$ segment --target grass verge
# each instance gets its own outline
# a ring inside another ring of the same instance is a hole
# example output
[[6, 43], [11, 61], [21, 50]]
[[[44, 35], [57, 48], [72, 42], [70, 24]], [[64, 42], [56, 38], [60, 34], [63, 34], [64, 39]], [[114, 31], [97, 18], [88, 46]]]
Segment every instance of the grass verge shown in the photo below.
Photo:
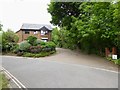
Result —
[[9, 82], [3, 73], [0, 72], [0, 90], [2, 90], [4, 88], [10, 88], [8, 86]]
[[117, 65], [120, 65], [120, 59], [113, 60], [111, 57], [109, 57], [106, 59], [113, 62]]
[[25, 57], [35, 57], [35, 58], [48, 56], [55, 53], [57, 51], [49, 51], [51, 52], [47, 52], [35, 53], [31, 53], [27, 52], [22, 55]]

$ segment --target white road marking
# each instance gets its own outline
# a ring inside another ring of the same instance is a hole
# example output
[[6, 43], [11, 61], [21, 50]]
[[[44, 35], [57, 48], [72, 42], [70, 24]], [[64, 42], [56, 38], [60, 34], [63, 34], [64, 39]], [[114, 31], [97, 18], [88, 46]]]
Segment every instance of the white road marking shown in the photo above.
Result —
[[9, 72], [4, 68], [2, 66], [2, 69], [9, 78], [19, 87], [17, 88], [22, 88], [26, 89], [26, 87], [16, 78]]

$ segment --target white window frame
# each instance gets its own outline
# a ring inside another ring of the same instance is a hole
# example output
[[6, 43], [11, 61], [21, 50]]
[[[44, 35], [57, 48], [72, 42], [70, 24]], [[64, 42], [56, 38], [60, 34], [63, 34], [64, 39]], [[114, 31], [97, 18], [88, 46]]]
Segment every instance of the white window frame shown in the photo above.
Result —
[[34, 34], [38, 34], [38, 31], [34, 31]]
[[48, 32], [47, 30], [41, 30], [41, 35], [45, 35], [49, 33]]

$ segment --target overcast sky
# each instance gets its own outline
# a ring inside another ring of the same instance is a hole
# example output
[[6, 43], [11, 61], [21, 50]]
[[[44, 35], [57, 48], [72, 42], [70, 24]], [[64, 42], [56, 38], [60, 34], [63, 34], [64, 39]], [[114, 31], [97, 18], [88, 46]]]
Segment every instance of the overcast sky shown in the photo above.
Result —
[[50, 3], [50, 0], [0, 0], [0, 21], [3, 25], [3, 30], [5, 30], [5, 31], [9, 28], [15, 31], [19, 30], [22, 24], [25, 23], [43, 24], [50, 24], [51, 16], [47, 11], [48, 4]]

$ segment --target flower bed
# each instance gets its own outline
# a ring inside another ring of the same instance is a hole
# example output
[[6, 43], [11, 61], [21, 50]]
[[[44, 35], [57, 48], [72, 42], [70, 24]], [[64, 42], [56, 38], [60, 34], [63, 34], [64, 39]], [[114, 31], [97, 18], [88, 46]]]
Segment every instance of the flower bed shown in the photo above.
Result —
[[[44, 42], [38, 39], [34, 39], [33, 35], [32, 37], [30, 35], [30, 39], [32, 39], [33, 36], [33, 39], [35, 40], [29, 40], [29, 36], [27, 40], [28, 41], [24, 41], [22, 42], [18, 45], [16, 45], [13, 51], [13, 54], [14, 52], [17, 56], [32, 57], [43, 57], [48, 56], [56, 52], [56, 44], [55, 46], [54, 42], [50, 41], [48, 42]], [[30, 42], [31, 41], [33, 42]]]

